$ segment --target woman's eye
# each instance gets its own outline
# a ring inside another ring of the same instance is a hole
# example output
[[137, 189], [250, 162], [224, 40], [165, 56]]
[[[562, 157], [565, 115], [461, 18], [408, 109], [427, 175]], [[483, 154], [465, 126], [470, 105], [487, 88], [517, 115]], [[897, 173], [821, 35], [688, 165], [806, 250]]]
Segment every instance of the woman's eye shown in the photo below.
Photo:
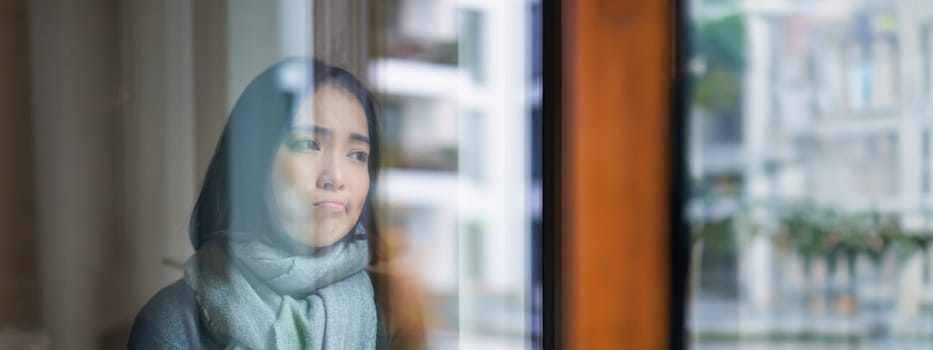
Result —
[[316, 151], [320, 150], [320, 145], [315, 140], [309, 139], [297, 139], [289, 142], [288, 145], [289, 149], [293, 151], [303, 152], [312, 151]]
[[355, 160], [362, 162], [366, 162], [368, 159], [368, 154], [362, 151], [356, 151], [349, 154], [349, 158]]

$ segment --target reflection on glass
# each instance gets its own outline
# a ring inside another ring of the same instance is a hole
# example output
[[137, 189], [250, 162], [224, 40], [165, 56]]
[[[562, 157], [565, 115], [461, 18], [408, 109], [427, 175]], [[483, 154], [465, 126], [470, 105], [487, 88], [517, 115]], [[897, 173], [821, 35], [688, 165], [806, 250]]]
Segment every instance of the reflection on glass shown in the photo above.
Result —
[[691, 188], [687, 208], [692, 230], [688, 328], [693, 349], [782, 349], [927, 349], [933, 347], [933, 285], [930, 277], [933, 200], [930, 196], [930, 71], [930, 28], [933, 23], [933, 4], [915, 1], [729, 1], [697, 0], [689, 2], [691, 94], [689, 98], [689, 172]]
[[381, 101], [385, 139], [385, 170], [381, 186], [382, 222], [403, 237], [395, 265], [421, 278], [426, 302], [426, 321], [429, 348], [524, 348], [532, 345], [532, 325], [541, 320], [532, 318], [532, 286], [540, 280], [532, 278], [532, 214], [532, 200], [539, 200], [532, 187], [531, 108], [525, 94], [530, 90], [531, 62], [540, 59], [537, 52], [528, 52], [529, 28], [533, 2], [513, 1], [395, 0], [381, 4], [384, 17], [377, 21], [384, 36], [383, 49], [370, 63], [372, 82]]
[[[175, 283], [184, 278], [186, 262], [200, 259], [201, 240], [190, 241], [189, 232], [212, 234], [243, 228], [255, 234], [269, 233], [262, 202], [273, 203], [285, 232], [281, 248], [335, 244], [365, 234], [356, 230], [358, 219], [378, 219], [362, 230], [380, 236], [371, 245], [378, 253], [365, 271], [389, 276], [389, 297], [376, 305], [392, 307], [394, 333], [413, 342], [395, 348], [526, 348], [540, 337], [540, 256], [533, 256], [540, 231], [540, 7], [537, 0], [341, 0], [91, 1], [79, 11], [62, 11], [49, 1], [12, 0], [6, 15], [13, 26], [4, 43], [11, 44], [8, 91], [17, 91], [9, 107], [12, 163], [26, 164], [7, 185], [18, 188], [10, 203], [17, 220], [0, 237], [18, 264], [0, 278], [2, 301], [15, 300], [15, 309], [0, 304], [0, 348], [9, 340], [42, 348], [97, 349], [125, 348], [135, 317], [163, 287], [190, 293]], [[285, 93], [285, 86], [309, 88], [309, 75], [266, 70], [281, 62], [313, 59], [341, 69], [358, 81], [354, 90], [362, 93], [343, 107], [372, 104], [375, 112], [329, 124], [330, 132], [284, 122], [298, 110], [330, 109], [309, 102], [346, 100]], [[301, 192], [311, 186], [338, 187], [333, 181], [312, 181], [303, 161], [323, 154], [357, 168], [338, 169], [360, 187], [370, 179], [369, 187], [345, 198], [326, 198]], [[203, 188], [214, 194], [204, 216], [235, 225], [208, 227], [189, 224]], [[361, 123], [354, 134], [370, 137], [370, 168], [362, 168], [366, 143], [337, 129], [350, 119], [383, 129], [363, 135]], [[244, 309], [213, 306], [214, 320], [254, 316]], [[262, 349], [262, 337], [244, 330], [238, 343]], [[233, 127], [232, 110], [254, 118], [246, 127]], [[370, 308], [343, 320], [372, 321]], [[254, 314], [268, 327], [268, 310]], [[341, 213], [352, 213], [332, 222], [321, 218]], [[268, 152], [284, 144], [281, 160]], [[328, 144], [325, 136], [339, 134], [341, 142]], [[259, 248], [232, 244], [228, 247], [250, 251]], [[272, 168], [272, 158], [291, 165]], [[276, 184], [250, 182], [275, 177]], [[263, 89], [248, 89], [259, 78]], [[225, 204], [234, 209], [231, 214], [218, 209]], [[229, 175], [230, 186], [215, 180]], [[194, 312], [188, 320], [200, 320], [203, 314]], [[22, 325], [22, 331], [10, 332], [10, 325]], [[329, 153], [344, 146], [348, 152]]]

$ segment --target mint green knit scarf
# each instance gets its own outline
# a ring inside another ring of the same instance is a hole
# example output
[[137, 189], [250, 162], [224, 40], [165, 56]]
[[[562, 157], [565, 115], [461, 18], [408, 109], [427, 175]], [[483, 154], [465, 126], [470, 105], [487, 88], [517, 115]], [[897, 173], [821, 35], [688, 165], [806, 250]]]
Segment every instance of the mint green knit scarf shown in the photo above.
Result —
[[185, 281], [195, 292], [203, 320], [211, 334], [229, 349], [375, 349], [377, 320], [372, 285], [364, 269], [369, 259], [367, 242], [363, 240], [352, 240], [341, 242], [321, 254], [313, 256], [295, 256], [256, 240], [243, 242], [216, 239], [208, 241], [185, 263]]

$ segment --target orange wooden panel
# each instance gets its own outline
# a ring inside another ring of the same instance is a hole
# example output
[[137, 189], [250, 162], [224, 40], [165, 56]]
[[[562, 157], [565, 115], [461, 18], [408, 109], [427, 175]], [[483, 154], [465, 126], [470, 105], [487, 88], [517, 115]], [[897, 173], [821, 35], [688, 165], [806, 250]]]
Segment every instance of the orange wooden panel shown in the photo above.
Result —
[[563, 2], [563, 158], [563, 262], [564, 348], [573, 349], [668, 349], [669, 271], [669, 152], [670, 104], [669, 95], [672, 52], [672, 0], [643, 1], [627, 0], [578, 0]]

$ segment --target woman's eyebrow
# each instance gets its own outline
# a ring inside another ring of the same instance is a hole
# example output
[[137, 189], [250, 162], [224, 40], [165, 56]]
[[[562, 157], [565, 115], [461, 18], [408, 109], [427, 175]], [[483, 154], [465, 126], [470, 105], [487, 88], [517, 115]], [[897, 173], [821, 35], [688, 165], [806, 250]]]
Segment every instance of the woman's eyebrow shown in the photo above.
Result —
[[[327, 135], [332, 135], [333, 133], [332, 129], [322, 127], [314, 125], [312, 126], [302, 126], [294, 127], [293, 130], [298, 131], [312, 132], [313, 133]], [[371, 143], [369, 138], [363, 134], [355, 133], [350, 133], [350, 140], [367, 144], [367, 145]]]
[[309, 132], [319, 134], [329, 135], [333, 133], [331, 129], [313, 125], [309, 126], [297, 126], [292, 128], [293, 131], [298, 131]]
[[352, 140], [364, 143], [368, 145], [370, 144], [370, 141], [368, 137], [358, 133], [351, 133], [350, 138]]

